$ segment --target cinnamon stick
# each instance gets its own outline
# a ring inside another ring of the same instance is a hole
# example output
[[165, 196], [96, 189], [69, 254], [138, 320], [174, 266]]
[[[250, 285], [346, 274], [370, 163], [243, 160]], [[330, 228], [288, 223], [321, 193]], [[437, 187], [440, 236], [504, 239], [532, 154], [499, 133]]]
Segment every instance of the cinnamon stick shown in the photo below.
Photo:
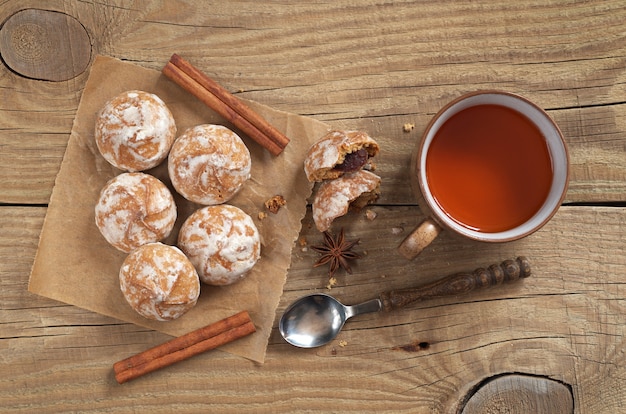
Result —
[[114, 364], [113, 368], [117, 382], [121, 384], [146, 374], [173, 364], [204, 352], [218, 347], [253, 333], [256, 329], [246, 310], [239, 313], [171, 340], [162, 344], [125, 359]]
[[288, 138], [254, 111], [216, 82], [178, 55], [174, 53], [162, 70], [163, 74], [196, 97], [255, 141], [267, 149], [274, 155], [280, 154], [289, 142]]

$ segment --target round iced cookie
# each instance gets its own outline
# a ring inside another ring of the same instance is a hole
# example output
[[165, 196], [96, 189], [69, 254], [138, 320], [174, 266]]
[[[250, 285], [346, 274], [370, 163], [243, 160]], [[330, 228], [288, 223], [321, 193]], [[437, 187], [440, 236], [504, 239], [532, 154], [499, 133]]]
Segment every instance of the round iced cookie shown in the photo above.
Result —
[[153, 176], [139, 172], [133, 173], [123, 173], [110, 180], [101, 190], [98, 201], [95, 207], [95, 222], [103, 237], [113, 246], [119, 250], [127, 253], [141, 245], [162, 240], [170, 234], [176, 221], [177, 211], [174, 199], [168, 188], [159, 180]]
[[251, 157], [247, 148], [239, 136], [225, 126], [205, 124], [187, 129], [174, 143], [168, 158], [168, 169], [171, 181], [176, 191], [190, 201], [204, 205], [215, 205], [229, 201], [242, 187], [250, 177], [251, 165]]
[[239, 208], [226, 204], [214, 206], [208, 206], [194, 212], [183, 224], [179, 233], [178, 245], [194, 265], [202, 282], [212, 285], [229, 285], [243, 279], [260, 258], [260, 240], [258, 231], [251, 217]]
[[146, 170], [157, 166], [166, 158], [175, 139], [177, 131], [174, 118], [164, 102], [157, 95], [143, 91], [131, 90], [120, 94], [105, 103], [97, 115], [95, 127], [95, 139], [98, 150], [107, 161], [121, 170], [133, 172]]
[[145, 318], [162, 321], [177, 319], [187, 312], [196, 305], [200, 291], [200, 284], [198, 275], [194, 267], [188, 259], [178, 248], [160, 243], [149, 243], [138, 248], [130, 253], [122, 264], [119, 275], [120, 288], [126, 300], [133, 309]]

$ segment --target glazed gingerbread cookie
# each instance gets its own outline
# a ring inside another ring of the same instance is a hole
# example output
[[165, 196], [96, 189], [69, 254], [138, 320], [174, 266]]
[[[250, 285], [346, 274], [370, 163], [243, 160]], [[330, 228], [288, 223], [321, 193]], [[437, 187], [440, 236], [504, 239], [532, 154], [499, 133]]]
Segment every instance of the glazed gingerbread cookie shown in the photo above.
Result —
[[123, 173], [108, 181], [101, 191], [95, 209], [95, 222], [103, 237], [113, 246], [119, 250], [127, 253], [141, 245], [162, 240], [168, 236], [173, 228], [177, 217], [177, 210], [173, 196], [167, 187], [159, 180], [151, 175], [139, 172], [133, 173]]
[[359, 209], [377, 199], [380, 193], [380, 177], [368, 171], [362, 170], [350, 173], [347, 173], [336, 179], [326, 181], [321, 184], [314, 198], [312, 206], [313, 218], [317, 229], [322, 232], [328, 230], [335, 219], [346, 214], [351, 207]]
[[177, 319], [196, 305], [200, 291], [200, 282], [196, 270], [189, 260], [178, 248], [160, 243], [149, 243], [136, 249], [129, 254], [122, 264], [119, 274], [120, 288], [126, 300], [134, 310], [145, 318], [162, 321]]
[[313, 204], [313, 218], [318, 230], [327, 231], [330, 227], [334, 219], [347, 213], [351, 207], [360, 208], [377, 199], [380, 193], [380, 177], [371, 172], [373, 165], [371, 158], [377, 155], [379, 151], [379, 145], [367, 133], [359, 131], [339, 131], [335, 130], [328, 133], [324, 136], [310, 148], [304, 162], [304, 168], [307, 178], [311, 182], [322, 182], [314, 195]]
[[131, 90], [118, 95], [107, 102], [97, 115], [95, 127], [95, 141], [98, 149], [104, 158], [114, 166], [122, 170], [133, 172], [146, 170], [157, 166], [166, 158], [176, 137], [176, 126], [172, 114], [165, 104], [157, 95], [143, 91]]
[[258, 231], [251, 217], [237, 207], [226, 204], [212, 206], [208, 206], [196, 211], [183, 223], [178, 236], [178, 245], [189, 258], [196, 268], [202, 282], [211, 285], [230, 285], [244, 278], [260, 258], [260, 239]]
[[225, 126], [205, 124], [196, 126], [185, 131], [176, 141], [172, 147], [168, 161], [169, 176], [176, 191], [189, 200], [196, 203], [206, 205], [215, 205], [229, 201], [242, 187], [250, 177], [251, 165], [251, 157], [247, 148], [239, 136]]
[[312, 146], [308, 150], [304, 163], [304, 167], [307, 178], [310, 182], [317, 182], [337, 178], [346, 173], [357, 171], [361, 169], [367, 164], [369, 159], [377, 155], [379, 151], [379, 147], [376, 141], [370, 137], [367, 133], [359, 131], [337, 131], [336, 130], [328, 133]]

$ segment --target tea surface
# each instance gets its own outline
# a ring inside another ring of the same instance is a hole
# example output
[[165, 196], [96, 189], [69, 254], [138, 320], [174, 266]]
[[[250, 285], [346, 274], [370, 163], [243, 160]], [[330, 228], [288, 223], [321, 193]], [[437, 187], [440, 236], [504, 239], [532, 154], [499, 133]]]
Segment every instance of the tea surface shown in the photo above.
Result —
[[428, 184], [437, 203], [453, 220], [466, 227], [479, 231], [489, 233], [508, 230], [524, 223], [538, 211], [548, 196], [552, 178], [552, 165], [547, 145], [540, 131], [527, 117], [512, 109], [495, 105], [479, 105], [465, 109], [454, 115], [439, 129], [429, 147], [426, 162], [426, 169]]

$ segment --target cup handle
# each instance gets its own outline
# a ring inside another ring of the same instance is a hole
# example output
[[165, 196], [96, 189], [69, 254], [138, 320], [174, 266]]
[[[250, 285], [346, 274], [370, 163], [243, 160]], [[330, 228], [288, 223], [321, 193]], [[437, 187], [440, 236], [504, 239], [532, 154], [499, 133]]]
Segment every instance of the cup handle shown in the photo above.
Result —
[[398, 250], [402, 256], [409, 260], [413, 259], [418, 255], [441, 233], [442, 229], [432, 218], [427, 218], [418, 225], [402, 242], [399, 246]]

